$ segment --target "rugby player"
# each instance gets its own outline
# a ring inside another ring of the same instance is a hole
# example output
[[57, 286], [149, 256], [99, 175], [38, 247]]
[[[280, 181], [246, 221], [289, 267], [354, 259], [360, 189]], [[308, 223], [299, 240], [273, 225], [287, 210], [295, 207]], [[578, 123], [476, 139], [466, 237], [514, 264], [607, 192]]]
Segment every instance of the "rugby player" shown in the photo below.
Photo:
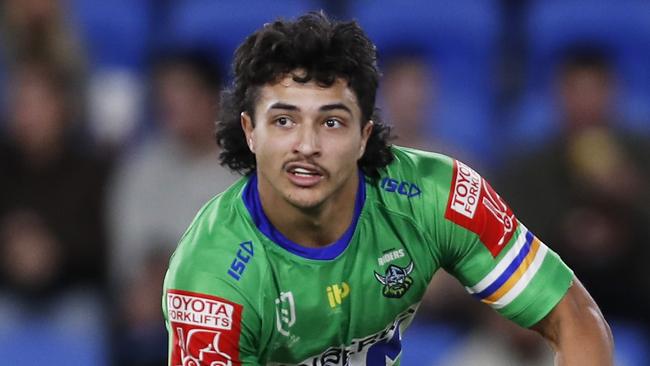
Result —
[[459, 161], [444, 155], [389, 145], [390, 131], [374, 108], [379, 76], [374, 45], [355, 22], [336, 22], [319, 13], [311, 13], [295, 20], [271, 22], [247, 38], [235, 53], [233, 85], [224, 92], [216, 137], [222, 149], [221, 163], [245, 176], [205, 205], [184, 234], [171, 260], [164, 284], [163, 309], [169, 336], [169, 365], [398, 365], [402, 351], [401, 337], [413, 317], [427, 285], [437, 270], [443, 269], [457, 278], [470, 294], [517, 324], [537, 330], [555, 349], [559, 365], [612, 365], [612, 342], [609, 327], [589, 294], [562, 260], [519, 221], [506, 203], [476, 171]]

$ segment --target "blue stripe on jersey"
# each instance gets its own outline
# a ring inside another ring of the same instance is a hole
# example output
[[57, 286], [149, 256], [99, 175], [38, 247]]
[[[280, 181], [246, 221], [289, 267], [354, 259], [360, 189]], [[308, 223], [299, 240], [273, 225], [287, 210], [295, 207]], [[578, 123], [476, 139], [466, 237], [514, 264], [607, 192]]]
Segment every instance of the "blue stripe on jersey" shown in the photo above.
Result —
[[349, 227], [339, 239], [332, 243], [320, 248], [312, 248], [306, 247], [294, 242], [287, 238], [273, 226], [264, 212], [259, 195], [258, 184], [258, 179], [256, 173], [252, 174], [244, 189], [242, 197], [245, 205], [258, 229], [268, 238], [272, 241], [288, 251], [304, 258], [322, 260], [330, 260], [335, 258], [341, 254], [348, 246], [351, 240], [357, 225], [358, 220], [365, 202], [366, 195], [365, 186], [365, 177], [359, 169], [359, 182], [356, 196], [353, 220]]
[[479, 292], [472, 295], [480, 299], [483, 299], [490, 296], [502, 286], [512, 275], [517, 269], [520, 265], [529, 252], [531, 248], [531, 244], [534, 238], [534, 236], [529, 230], [526, 235], [526, 241], [518, 254], [511, 263], [501, 275], [491, 284], [484, 290]]

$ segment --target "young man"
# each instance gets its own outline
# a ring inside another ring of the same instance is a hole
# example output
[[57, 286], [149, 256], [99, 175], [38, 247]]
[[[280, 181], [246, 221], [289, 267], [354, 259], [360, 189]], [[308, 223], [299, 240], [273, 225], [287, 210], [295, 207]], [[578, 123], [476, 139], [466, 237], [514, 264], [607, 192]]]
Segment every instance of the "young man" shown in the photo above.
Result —
[[236, 52], [234, 85], [223, 97], [217, 139], [222, 148], [221, 162], [246, 176], [208, 203], [197, 215], [172, 258], [164, 287], [163, 306], [170, 338], [170, 365], [399, 365], [402, 333], [411, 321], [428, 282], [440, 267], [457, 277], [473, 295], [516, 323], [539, 331], [556, 348], [560, 365], [611, 365], [612, 343], [610, 331], [595, 303], [559, 257], [528, 231], [485, 180], [463, 163], [441, 155], [388, 145], [389, 131], [375, 112], [375, 97], [379, 75], [374, 47], [356, 23], [334, 23], [321, 14], [310, 14], [295, 21], [280, 21], [266, 25], [247, 39]]

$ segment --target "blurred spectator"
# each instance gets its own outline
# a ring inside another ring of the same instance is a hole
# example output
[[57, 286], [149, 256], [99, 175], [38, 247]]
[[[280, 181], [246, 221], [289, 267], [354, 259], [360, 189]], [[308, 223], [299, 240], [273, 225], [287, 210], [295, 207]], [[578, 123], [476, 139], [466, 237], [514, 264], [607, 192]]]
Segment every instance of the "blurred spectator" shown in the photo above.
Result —
[[553, 364], [554, 354], [552, 350], [539, 334], [531, 330], [523, 329], [514, 323], [501, 318], [485, 307], [480, 313], [482, 317], [477, 328], [460, 342], [454, 346], [438, 365], [449, 366], [465, 366], [470, 365], [493, 366], [513, 365], [544, 366]]
[[[571, 51], [557, 72], [557, 95], [561, 109], [563, 131], [551, 144], [526, 155], [514, 155], [510, 165], [506, 166], [496, 187], [509, 202], [522, 221], [551, 247], [558, 251], [565, 261], [571, 266], [595, 299], [612, 325], [617, 339], [617, 324], [629, 325], [640, 332], [647, 332], [649, 324], [647, 309], [650, 308], [647, 264], [650, 220], [648, 216], [650, 160], [649, 143], [636, 136], [627, 135], [618, 128], [621, 119], [612, 111], [616, 93], [616, 75], [606, 55], [594, 48]], [[645, 339], [642, 333], [637, 339]]]
[[[69, 81], [65, 72], [49, 64], [37, 61], [30, 61], [17, 66], [9, 84], [11, 95], [9, 102], [8, 138], [0, 143], [0, 175], [8, 178], [0, 180], [0, 215], [8, 226], [17, 221], [35, 230], [24, 230], [40, 240], [32, 240], [38, 247], [46, 249], [51, 255], [45, 256], [51, 267], [50, 283], [43, 288], [53, 288], [84, 282], [97, 285], [102, 283], [104, 276], [104, 262], [105, 241], [103, 224], [103, 188], [108, 165], [81, 148], [74, 135], [78, 128], [76, 124]], [[10, 286], [12, 276], [7, 276], [5, 283]], [[24, 288], [19, 284], [14, 284], [17, 291]], [[15, 266], [3, 266], [3, 270], [10, 270]]]
[[117, 305], [119, 314], [119, 320], [117, 325], [116, 364], [126, 366], [154, 366], [165, 365], [167, 361], [167, 333], [161, 313], [161, 287], [169, 261], [169, 252], [161, 250], [155, 250], [147, 254], [145, 261], [139, 268], [138, 277], [129, 282], [125, 289], [119, 293]]
[[[66, 18], [67, 10], [61, 0], [5, 0], [0, 3], [0, 82], [6, 84], [7, 70], [31, 59], [40, 59], [55, 64], [69, 75], [70, 81], [77, 86], [81, 85], [85, 61], [77, 34], [70, 28]], [[6, 100], [8, 90], [3, 89], [0, 98]], [[0, 131], [5, 128], [1, 121], [0, 126]], [[2, 105], [3, 114], [6, 106]]]
[[436, 92], [431, 67], [424, 59], [415, 55], [402, 54], [389, 58], [383, 69], [384, 75], [382, 82], [381, 96], [387, 119], [395, 127], [398, 137], [398, 143], [410, 147], [432, 151], [442, 151], [442, 143], [436, 143], [430, 133], [430, 124], [434, 123], [430, 111], [434, 108], [433, 104]]
[[[127, 154], [116, 172], [111, 191], [110, 221], [112, 238], [111, 269], [115, 287], [120, 295], [118, 299], [124, 310], [120, 334], [120, 365], [164, 364], [166, 357], [166, 338], [160, 310], [161, 285], [168, 259], [185, 229], [205, 201], [225, 189], [237, 178], [218, 163], [218, 149], [213, 137], [221, 79], [218, 70], [209, 57], [198, 51], [190, 51], [166, 56], [159, 60], [154, 69], [152, 84], [159, 130], [137, 150]], [[140, 343], [125, 343], [126, 338]], [[137, 349], [139, 355], [129, 351]], [[149, 337], [140, 337], [145, 332]]]
[[462, 153], [460, 148], [452, 146], [435, 134], [436, 128], [435, 115], [438, 87], [431, 63], [416, 51], [399, 51], [389, 56], [383, 68], [384, 75], [382, 80], [380, 97], [384, 108], [386, 120], [394, 126], [397, 137], [396, 143], [400, 145], [447, 154], [470, 163], [476, 159], [470, 159], [467, 153]]
[[[3, 322], [0, 328], [0, 350], [4, 362], [15, 359], [24, 365], [40, 364], [61, 365], [79, 362], [103, 365], [105, 348], [101, 288], [104, 278], [103, 190], [107, 167], [106, 163], [81, 150], [74, 140], [76, 125], [69, 78], [65, 71], [46, 62], [30, 61], [14, 65], [9, 85], [11, 96], [8, 104], [9, 112], [7, 138], [0, 142], [0, 205], [0, 300], [0, 316], [13, 321]], [[39, 347], [33, 347], [34, 334], [38, 335]], [[23, 345], [20, 340], [31, 340]]]
[[65, 17], [67, 12], [62, 1], [58, 0], [4, 0], [2, 4], [2, 20], [1, 24], [2, 44], [2, 51], [6, 64], [10, 66], [17, 61], [32, 58], [44, 59], [59, 65], [68, 73], [78, 73], [83, 69], [85, 62], [77, 35], [70, 29], [68, 21]]

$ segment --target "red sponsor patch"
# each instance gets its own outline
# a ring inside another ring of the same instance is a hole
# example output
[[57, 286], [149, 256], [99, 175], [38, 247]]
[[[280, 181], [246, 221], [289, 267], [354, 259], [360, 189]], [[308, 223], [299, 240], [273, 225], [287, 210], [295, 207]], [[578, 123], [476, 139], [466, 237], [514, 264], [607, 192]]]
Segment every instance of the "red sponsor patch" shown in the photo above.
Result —
[[445, 218], [477, 234], [482, 242], [495, 258], [510, 240], [516, 229], [517, 221], [511, 209], [505, 202], [480, 175], [462, 162], [455, 160], [451, 188], [445, 214]]
[[167, 307], [167, 315], [170, 322], [173, 341], [171, 359], [171, 366], [224, 366], [239, 365], [239, 342], [241, 330], [241, 320], [242, 306], [218, 297], [203, 294], [177, 290], [168, 290], [166, 295]]

